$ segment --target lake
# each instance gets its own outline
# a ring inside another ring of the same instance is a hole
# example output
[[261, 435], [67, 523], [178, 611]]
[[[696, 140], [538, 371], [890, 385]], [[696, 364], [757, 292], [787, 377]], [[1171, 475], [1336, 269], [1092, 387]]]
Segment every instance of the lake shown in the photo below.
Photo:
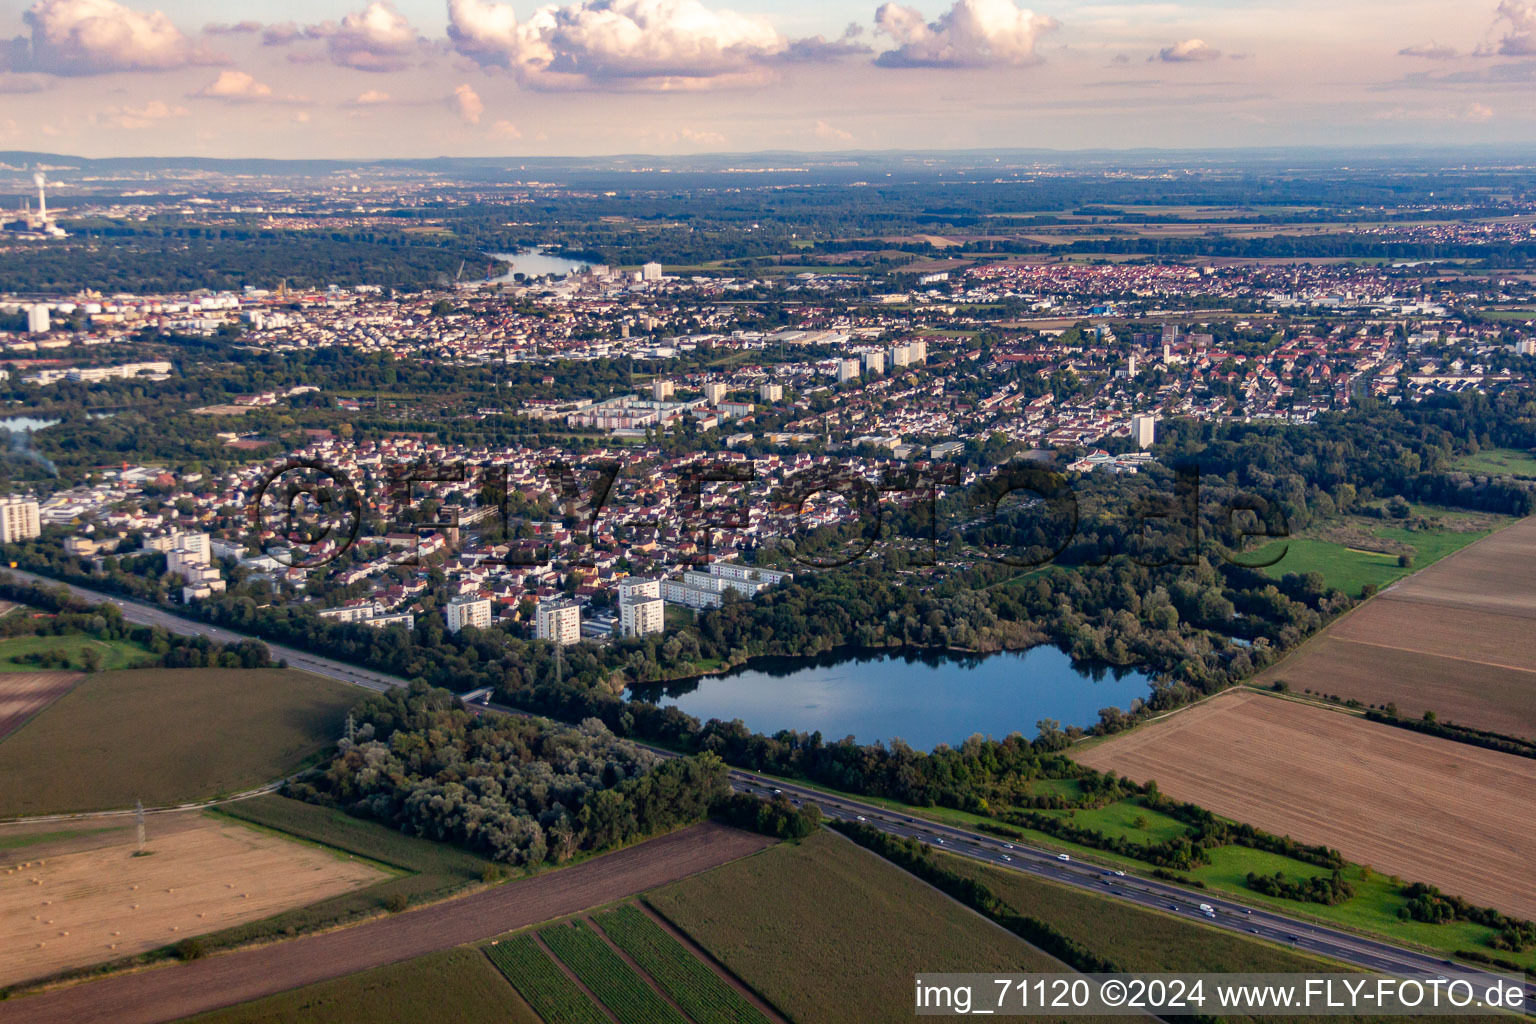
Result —
[[1142, 672], [1075, 665], [1065, 651], [1042, 645], [1027, 651], [968, 657], [934, 652], [870, 652], [833, 654], [814, 659], [758, 659], [726, 675], [632, 688], [631, 697], [678, 708], [701, 720], [741, 718], [751, 730], [769, 735], [779, 730], [820, 731], [829, 743], [851, 734], [862, 744], [899, 738], [915, 748], [929, 750], [942, 742], [955, 746], [979, 732], [1000, 739], [1014, 731], [1034, 738], [1037, 721], [1051, 717], [1062, 724], [1089, 727], [1097, 722], [1099, 709], [1113, 705], [1127, 710], [1134, 699], [1150, 696], [1150, 678]]
[[589, 261], [578, 261], [547, 254], [541, 249], [529, 249], [512, 254], [502, 253], [488, 253], [491, 258], [509, 264], [506, 273], [491, 280], [511, 282], [518, 273], [524, 274], [528, 279], [548, 275], [565, 276], [590, 265]]

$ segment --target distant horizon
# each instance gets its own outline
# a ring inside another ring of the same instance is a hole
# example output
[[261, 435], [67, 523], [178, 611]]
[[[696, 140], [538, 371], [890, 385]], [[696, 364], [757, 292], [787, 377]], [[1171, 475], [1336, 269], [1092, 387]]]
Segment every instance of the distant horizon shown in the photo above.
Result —
[[47, 150], [16, 149], [0, 150], [0, 165], [19, 159], [73, 160], [98, 163], [137, 161], [193, 161], [207, 163], [271, 163], [378, 164], [469, 163], [651, 160], [673, 162], [780, 157], [803, 157], [819, 161], [910, 157], [1021, 156], [1104, 157], [1135, 156], [1173, 157], [1187, 155], [1282, 157], [1289, 154], [1331, 156], [1402, 154], [1463, 160], [1467, 155], [1502, 154], [1527, 154], [1536, 160], [1536, 140], [1465, 143], [1461, 144], [1404, 142], [1213, 145], [1202, 146], [1052, 147], [959, 147], [937, 148], [905, 147], [834, 150], [772, 148], [671, 153], [628, 151], [584, 154], [580, 153], [456, 155], [443, 153], [419, 156], [276, 156], [256, 153], [214, 156], [186, 152], [122, 153], [105, 155]]

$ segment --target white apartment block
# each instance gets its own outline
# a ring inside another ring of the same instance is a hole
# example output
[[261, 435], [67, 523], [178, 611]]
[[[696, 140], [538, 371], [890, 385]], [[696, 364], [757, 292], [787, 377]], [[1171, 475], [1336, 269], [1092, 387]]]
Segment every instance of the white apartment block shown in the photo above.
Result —
[[174, 532], [169, 534], [144, 538], [141, 550], [169, 553], [176, 550], [187, 552], [204, 564], [211, 564], [213, 552], [211, 538], [205, 533]]
[[458, 599], [449, 602], [445, 609], [445, 614], [448, 630], [454, 634], [468, 626], [483, 629], [491, 626], [491, 602], [487, 599]]
[[843, 359], [839, 361], [837, 379], [839, 383], [846, 383], [857, 378], [860, 373], [860, 362], [856, 359]]
[[659, 598], [661, 594], [661, 582], [660, 578], [634, 577], [626, 577], [617, 581], [618, 596], [620, 603], [651, 598]]
[[727, 384], [715, 382], [711, 382], [704, 385], [703, 390], [706, 401], [712, 406], [717, 406], [725, 397], [728, 392]]
[[783, 399], [783, 385], [766, 383], [759, 386], [758, 391], [758, 396], [761, 401], [766, 402], [777, 402]]
[[1134, 415], [1132, 422], [1132, 436], [1135, 443], [1142, 449], [1150, 448], [1155, 442], [1157, 420], [1155, 416], [1149, 415]]
[[667, 603], [678, 604], [695, 609], [718, 608], [723, 602], [723, 596], [719, 589], [699, 585], [687, 580], [665, 579], [661, 585], [663, 601]]
[[536, 632], [537, 638], [554, 642], [564, 646], [574, 644], [580, 641], [580, 608], [575, 602], [567, 600], [542, 601], [537, 605]]
[[623, 636], [635, 637], [664, 632], [665, 627], [665, 603], [660, 597], [646, 597], [620, 603], [620, 630]]
[[40, 533], [40, 518], [38, 501], [25, 497], [13, 496], [0, 500], [0, 543], [12, 543], [22, 540], [39, 537]]

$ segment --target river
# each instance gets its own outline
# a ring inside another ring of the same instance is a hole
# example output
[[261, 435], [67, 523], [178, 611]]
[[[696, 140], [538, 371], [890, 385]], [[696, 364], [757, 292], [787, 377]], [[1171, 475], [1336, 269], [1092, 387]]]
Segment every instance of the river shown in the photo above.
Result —
[[1150, 695], [1150, 678], [1142, 672], [1077, 665], [1060, 649], [1042, 645], [1024, 652], [1008, 652], [980, 657], [931, 652], [845, 652], [814, 659], [757, 659], [727, 674], [677, 683], [635, 687], [630, 696], [678, 708], [702, 720], [740, 718], [751, 729], [768, 735], [785, 728], [809, 733], [818, 729], [829, 742], [851, 735], [863, 743], [899, 738], [916, 748], [929, 750], [942, 742], [955, 746], [977, 732], [1000, 739], [1014, 731], [1034, 738], [1038, 721], [1048, 718], [1086, 728], [1097, 722], [1099, 709], [1113, 705], [1128, 710], [1133, 700]]

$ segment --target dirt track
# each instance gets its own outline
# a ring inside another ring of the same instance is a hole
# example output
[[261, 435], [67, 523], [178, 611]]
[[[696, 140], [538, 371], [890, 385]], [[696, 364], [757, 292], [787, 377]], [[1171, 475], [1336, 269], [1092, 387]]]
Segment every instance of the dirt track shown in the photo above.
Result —
[[156, 1024], [468, 943], [635, 894], [677, 880], [756, 851], [770, 844], [764, 837], [712, 824], [704, 824], [561, 870], [359, 926], [180, 965], [114, 977], [0, 1003], [0, 1022], [39, 1024]]
[[20, 728], [30, 717], [65, 693], [84, 677], [83, 672], [12, 672], [0, 673], [0, 740]]

